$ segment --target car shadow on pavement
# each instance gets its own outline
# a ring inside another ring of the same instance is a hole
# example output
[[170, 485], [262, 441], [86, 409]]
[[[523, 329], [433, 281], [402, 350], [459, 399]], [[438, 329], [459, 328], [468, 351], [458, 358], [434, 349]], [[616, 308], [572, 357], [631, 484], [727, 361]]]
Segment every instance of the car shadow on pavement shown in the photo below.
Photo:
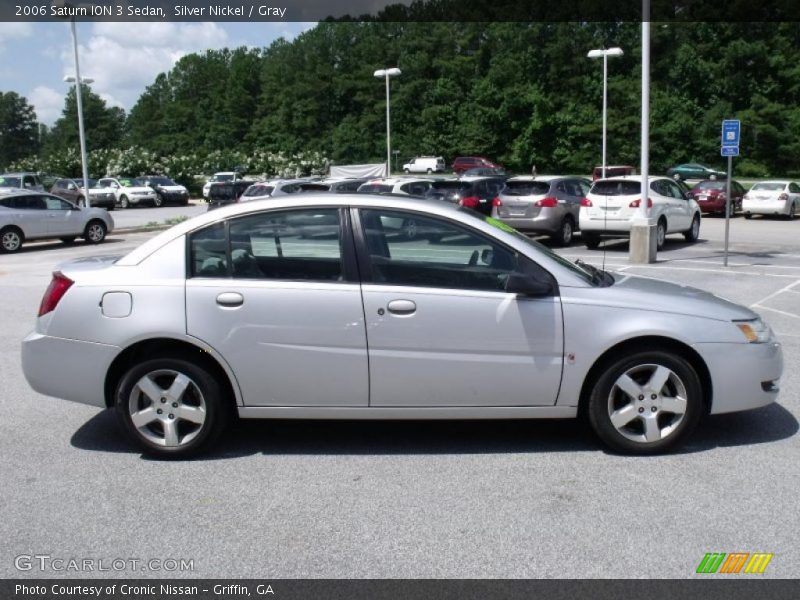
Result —
[[[534, 453], [545, 452], [605, 451], [583, 420], [562, 420], [400, 421], [289, 420], [238, 420], [210, 453], [201, 456], [196, 460], [215, 460], [257, 455], [377, 455]], [[778, 441], [795, 435], [800, 427], [796, 418], [782, 406], [774, 404], [754, 411], [708, 417], [678, 453], [702, 452], [715, 448], [758, 444]], [[106, 410], [94, 416], [76, 431], [71, 439], [72, 446], [84, 450], [133, 454], [139, 452], [117, 424], [112, 410]]]
[[25, 244], [18, 250], [13, 255], [19, 255], [62, 248], [64, 249], [81, 247], [92, 248], [100, 251], [108, 245], [126, 241], [124, 238], [116, 238], [108, 237], [100, 244], [89, 244], [80, 239], [70, 244], [66, 244], [60, 241], [32, 242]]

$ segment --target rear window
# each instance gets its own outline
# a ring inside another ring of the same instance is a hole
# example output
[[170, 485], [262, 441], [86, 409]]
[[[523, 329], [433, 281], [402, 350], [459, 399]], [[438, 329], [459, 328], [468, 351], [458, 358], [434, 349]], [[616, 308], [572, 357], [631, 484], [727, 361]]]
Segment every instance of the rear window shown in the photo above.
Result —
[[308, 183], [300, 186], [302, 191], [323, 192], [331, 190], [329, 184], [312, 183]]
[[431, 185], [431, 190], [434, 190], [444, 192], [457, 193], [469, 189], [470, 185], [468, 182], [454, 181], [434, 181]]
[[392, 186], [379, 184], [363, 184], [357, 191], [360, 193], [392, 193]]
[[501, 190], [503, 194], [511, 196], [518, 196], [541, 195], [548, 193], [550, 186], [549, 182], [533, 181], [507, 181], [505, 189]]
[[694, 189], [703, 190], [722, 190], [725, 186], [724, 182], [714, 181], [704, 181], [697, 184]]
[[267, 196], [271, 194], [273, 190], [273, 186], [265, 185], [252, 185], [244, 192], [244, 196], [248, 197], [263, 196]]
[[611, 181], [606, 180], [594, 183], [589, 193], [594, 194], [608, 196], [614, 196], [633, 195], [641, 193], [641, 183], [637, 181]]
[[786, 184], [782, 183], [776, 183], [764, 182], [762, 183], [756, 183], [751, 189], [751, 191], [780, 191], [785, 190]]

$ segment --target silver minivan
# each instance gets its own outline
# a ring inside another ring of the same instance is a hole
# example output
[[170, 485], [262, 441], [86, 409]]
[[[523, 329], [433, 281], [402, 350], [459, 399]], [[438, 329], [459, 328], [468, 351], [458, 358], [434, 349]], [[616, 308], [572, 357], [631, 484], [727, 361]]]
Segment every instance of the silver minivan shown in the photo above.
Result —
[[559, 245], [570, 245], [578, 225], [581, 198], [587, 194], [592, 184], [588, 179], [574, 177], [548, 176], [534, 177], [530, 176], [509, 178], [493, 204], [493, 216], [522, 232], [547, 234]]

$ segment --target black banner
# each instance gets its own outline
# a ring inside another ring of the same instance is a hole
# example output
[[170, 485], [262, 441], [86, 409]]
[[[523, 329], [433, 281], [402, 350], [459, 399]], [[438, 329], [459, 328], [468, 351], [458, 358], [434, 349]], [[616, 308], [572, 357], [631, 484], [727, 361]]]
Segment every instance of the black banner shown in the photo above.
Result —
[[800, 596], [800, 582], [796, 580], [758, 580], [736, 576], [728, 579], [658, 580], [355, 580], [195, 580], [191, 579], [175, 580], [76, 580], [3, 580], [0, 584], [0, 598], [37, 600], [96, 599], [102, 600], [141, 599], [164, 600], [196, 600], [257, 598], [283, 600], [521, 600], [543, 599], [552, 600], [612, 600], [642, 598], [649, 600], [671, 600], [696, 598], [706, 600], [783, 599], [794, 600]]
[[[491, 21], [576, 22], [642, 21], [643, 0], [464, 0], [1, 0], [0, 5], [0, 21], [55, 21], [74, 18], [79, 21], [183, 22], [232, 21], [236, 22], [350, 20], [487, 22]], [[652, 22], [733, 21], [800, 21], [800, 1], [791, 0], [650, 0]]]

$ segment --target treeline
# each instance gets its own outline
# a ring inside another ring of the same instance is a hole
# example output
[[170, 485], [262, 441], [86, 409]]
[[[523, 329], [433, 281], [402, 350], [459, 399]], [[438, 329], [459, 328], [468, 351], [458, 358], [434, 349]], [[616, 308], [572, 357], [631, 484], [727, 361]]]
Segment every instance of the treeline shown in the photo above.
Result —
[[[125, 118], [106, 106], [101, 128], [87, 117], [88, 142], [139, 146], [159, 155], [220, 150], [319, 153], [337, 163], [380, 162], [385, 158], [385, 93], [383, 81], [373, 78], [374, 69], [398, 66], [404, 73], [391, 81], [392, 141], [401, 162], [415, 155], [484, 155], [524, 173], [535, 163], [539, 172], [588, 172], [600, 159], [602, 63], [585, 57], [588, 49], [620, 46], [626, 55], [609, 60], [608, 161], [613, 164], [639, 164], [641, 40], [639, 23], [414, 23], [410, 22], [323, 22], [291, 42], [279, 40], [266, 48], [211, 51], [182, 57], [171, 71], [157, 76]], [[689, 160], [719, 166], [720, 121], [725, 118], [742, 119], [742, 158], [736, 162], [737, 174], [755, 176], [780, 175], [800, 176], [800, 23], [654, 23], [652, 27], [651, 96], [651, 162], [654, 173]], [[59, 134], [60, 121], [41, 143], [41, 153], [58, 152], [76, 141]], [[75, 120], [65, 112], [64, 126], [74, 131]]]

